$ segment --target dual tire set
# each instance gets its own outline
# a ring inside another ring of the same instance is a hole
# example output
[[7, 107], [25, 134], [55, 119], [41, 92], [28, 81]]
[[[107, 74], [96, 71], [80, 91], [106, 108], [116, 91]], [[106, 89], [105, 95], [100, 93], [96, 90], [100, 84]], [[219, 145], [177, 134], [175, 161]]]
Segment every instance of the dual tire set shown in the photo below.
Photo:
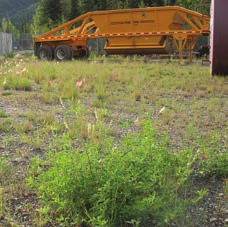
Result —
[[[43, 46], [39, 47], [36, 54], [39, 60], [46, 60], [50, 61], [54, 59], [57, 61], [63, 61], [72, 60], [73, 56], [74, 58], [74, 53], [71, 47], [64, 45], [60, 45], [62, 46], [56, 46], [58, 47], [54, 48], [50, 46]], [[88, 58], [89, 56], [89, 52], [87, 46], [85, 51], [81, 51], [80, 55], [77, 56], [79, 57], [84, 57]]]

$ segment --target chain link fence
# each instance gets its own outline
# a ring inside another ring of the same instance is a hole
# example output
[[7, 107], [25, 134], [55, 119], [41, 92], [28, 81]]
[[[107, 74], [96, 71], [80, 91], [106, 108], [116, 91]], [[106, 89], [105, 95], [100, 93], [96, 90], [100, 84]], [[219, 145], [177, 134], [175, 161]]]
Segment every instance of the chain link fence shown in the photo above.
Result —
[[27, 33], [23, 33], [18, 37], [13, 37], [13, 46], [14, 50], [32, 50], [33, 48], [33, 38], [31, 34]]
[[[20, 34], [18, 37], [13, 35], [9, 33], [0, 32], [0, 55], [3, 55], [10, 52], [14, 51], [33, 50], [34, 45], [33, 41], [33, 37], [32, 34], [26, 33]], [[102, 54], [106, 52], [103, 50], [106, 40], [101, 38], [99, 39], [92, 39], [87, 41], [87, 45], [89, 49], [91, 54]]]
[[91, 55], [92, 54], [105, 54], [104, 48], [106, 41], [106, 39], [104, 38], [100, 38], [98, 39], [91, 39], [87, 40], [87, 44], [86, 44], [89, 49]]
[[28, 33], [24, 34], [20, 34], [20, 36], [18, 37], [14, 36], [13, 34], [9, 33], [0, 32], [0, 55], [3, 55], [10, 52], [20, 50], [32, 50], [33, 48], [33, 39], [32, 35]]

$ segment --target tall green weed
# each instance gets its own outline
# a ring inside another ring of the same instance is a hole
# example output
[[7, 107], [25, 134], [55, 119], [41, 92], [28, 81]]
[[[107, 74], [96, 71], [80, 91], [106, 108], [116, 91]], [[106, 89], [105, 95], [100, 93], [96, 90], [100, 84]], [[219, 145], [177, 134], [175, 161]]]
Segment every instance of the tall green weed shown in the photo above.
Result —
[[[36, 178], [31, 177], [27, 179], [28, 185], [32, 188], [37, 188], [44, 206], [40, 211], [51, 216], [60, 221], [70, 222], [75, 224], [84, 223], [90, 226], [121, 226], [127, 223], [138, 223], [152, 220], [153, 224], [159, 226], [167, 226], [172, 222], [182, 216], [186, 205], [185, 198], [180, 198], [177, 193], [182, 190], [187, 182], [192, 171], [191, 166], [195, 159], [190, 150], [184, 151], [177, 156], [171, 155], [164, 139], [158, 144], [154, 136], [154, 131], [149, 120], [144, 125], [141, 132], [137, 134], [126, 134], [122, 139], [118, 149], [114, 147], [112, 138], [103, 135], [104, 145], [102, 149], [94, 144], [87, 143], [81, 147], [75, 150], [67, 149], [54, 154], [51, 151], [48, 156], [52, 164], [48, 170], [42, 173]], [[198, 200], [190, 200], [186, 203], [192, 203]]]

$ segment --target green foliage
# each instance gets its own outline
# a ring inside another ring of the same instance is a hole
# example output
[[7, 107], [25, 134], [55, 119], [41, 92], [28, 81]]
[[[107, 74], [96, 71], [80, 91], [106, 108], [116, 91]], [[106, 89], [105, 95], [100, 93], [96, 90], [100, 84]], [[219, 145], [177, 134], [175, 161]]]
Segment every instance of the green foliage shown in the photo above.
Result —
[[15, 27], [12, 22], [4, 17], [1, 22], [0, 25], [0, 29], [1, 27], [2, 32], [10, 33], [14, 33], [12, 34], [16, 37], [18, 37], [19, 33], [17, 29]]
[[8, 119], [1, 120], [0, 118], [0, 133], [5, 133], [9, 132], [12, 128], [12, 124], [10, 120]]
[[26, 15], [22, 18], [20, 25], [19, 24], [19, 28], [20, 32], [26, 34], [26, 33], [30, 33], [30, 26], [29, 19], [30, 21], [29, 16], [28, 14]]
[[219, 136], [217, 132], [216, 131], [211, 133], [207, 136], [211, 139], [210, 140], [209, 142], [207, 138], [198, 138], [199, 144], [199, 151], [201, 155], [201, 159], [199, 164], [201, 172], [204, 175], [213, 177], [224, 176], [228, 177], [228, 154], [226, 150], [222, 151], [222, 144], [220, 140], [219, 142]]
[[41, 26], [42, 27], [46, 25], [50, 29], [54, 28], [55, 27], [60, 23], [63, 16], [62, 11], [62, 5], [60, 0], [56, 1], [57, 0], [41, 0], [41, 1], [37, 9], [36, 14], [34, 19], [37, 26]]
[[207, 3], [205, 3], [201, 0], [175, 0], [175, 4], [186, 8], [189, 9], [200, 12], [201, 13], [203, 13], [209, 15], [210, 13], [210, 2], [212, 1], [207, 1]]
[[2, 94], [3, 96], [12, 95], [13, 93], [13, 91], [11, 90], [2, 90]]
[[106, 10], [107, 8], [107, 1], [105, 0], [100, 0], [98, 4], [98, 10]]
[[137, 0], [129, 0], [129, 8], [138, 8], [139, 1]]
[[15, 56], [15, 52], [11, 51], [9, 52], [4, 53], [4, 57], [7, 58], [13, 58]]
[[4, 110], [0, 110], [0, 118], [4, 118], [9, 116], [8, 115]]
[[5, 84], [3, 85], [3, 89], [6, 90], [14, 89], [15, 90], [19, 90], [30, 91], [32, 88], [31, 82], [26, 78], [25, 77], [13, 76], [8, 76]]
[[[1, 156], [0, 157], [0, 173], [1, 177], [4, 177], [11, 172], [10, 169], [7, 157]], [[1, 190], [0, 192], [0, 198], [1, 196]], [[1, 199], [0, 201], [0, 206], [1, 204]], [[1, 211], [0, 213], [1, 215]]]
[[82, 10], [81, 8], [82, 13], [86, 13], [94, 10], [94, 0], [81, 0], [81, 2]]
[[[175, 156], [169, 154], [165, 139], [158, 145], [154, 137], [154, 132], [149, 119], [143, 126], [141, 133], [137, 134], [126, 134], [123, 138], [118, 148], [113, 148], [113, 139], [104, 134], [102, 138], [104, 142], [102, 148], [94, 144], [87, 143], [82, 147], [75, 150], [64, 150], [55, 154], [50, 152], [47, 157], [52, 163], [50, 168], [42, 173], [36, 178], [31, 177], [27, 179], [27, 184], [32, 188], [38, 188], [44, 207], [40, 212], [47, 213], [52, 213], [56, 220], [66, 221], [70, 219], [76, 224], [85, 222], [91, 226], [120, 226], [127, 222], [138, 222], [145, 221], [150, 218], [158, 226], [167, 226], [175, 219], [183, 215], [184, 205], [182, 199], [178, 197], [177, 191], [183, 189], [192, 171], [191, 166], [195, 159], [191, 151], [187, 150]], [[189, 199], [189, 203], [195, 202]], [[34, 168], [32, 163], [30, 168]]]
[[79, 6], [79, 1], [77, 0], [71, 0], [71, 4], [70, 15], [69, 20], [71, 20], [79, 16], [80, 16], [81, 12]]

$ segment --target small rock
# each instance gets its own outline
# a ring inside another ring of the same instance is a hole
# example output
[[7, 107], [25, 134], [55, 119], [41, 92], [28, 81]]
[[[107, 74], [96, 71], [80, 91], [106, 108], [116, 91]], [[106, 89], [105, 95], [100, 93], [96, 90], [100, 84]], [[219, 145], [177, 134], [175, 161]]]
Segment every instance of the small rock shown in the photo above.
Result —
[[210, 222], [218, 221], [217, 220], [217, 218], [210, 218]]
[[225, 223], [228, 223], [228, 219], [225, 219]]

